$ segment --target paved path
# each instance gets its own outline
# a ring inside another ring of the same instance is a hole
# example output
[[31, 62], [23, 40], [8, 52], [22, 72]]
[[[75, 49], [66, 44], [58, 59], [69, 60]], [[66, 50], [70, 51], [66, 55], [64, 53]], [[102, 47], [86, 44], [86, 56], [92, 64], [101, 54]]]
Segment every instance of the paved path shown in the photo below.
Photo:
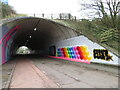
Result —
[[58, 88], [57, 84], [56, 84], [49, 78], [39, 69], [35, 66], [34, 66], [30, 60], [25, 59], [23, 60], [17, 60], [17, 62], [15, 70], [13, 74], [13, 76], [10, 86], [10, 88]]
[[55, 59], [45, 58], [33, 58], [29, 59], [25, 59], [17, 60], [17, 62], [15, 70], [13, 74], [12, 82], [11, 83], [10, 88], [118, 88], [118, 75], [116, 74], [111, 73], [103, 71], [90, 68], [89, 68], [82, 66], [82, 63], [74, 64], [72, 62], [70, 63], [67, 61]]
[[[34, 60], [33, 58], [33, 61], [37, 67], [44, 71], [45, 71], [45, 72], [50, 78], [54, 80], [54, 82], [58, 83], [61, 88], [118, 88], [118, 75], [116, 74], [111, 73], [95, 69], [88, 68], [84, 66], [81, 65], [84, 63], [78, 63], [74, 64], [71, 62], [70, 64], [68, 61], [56, 59], [45, 58], [41, 59], [43, 58]], [[108, 67], [104, 67], [105, 69], [110, 68]], [[99, 66], [101, 68], [103, 67], [101, 64], [101, 67]], [[117, 70], [116, 68], [115, 70]]]
[[10, 61], [2, 65], [2, 74], [1, 73], [0, 75], [2, 75], [2, 84], [2, 88], [8, 88], [10, 78], [11, 78], [12, 69], [14, 68], [15, 62], [13, 59], [12, 61]]

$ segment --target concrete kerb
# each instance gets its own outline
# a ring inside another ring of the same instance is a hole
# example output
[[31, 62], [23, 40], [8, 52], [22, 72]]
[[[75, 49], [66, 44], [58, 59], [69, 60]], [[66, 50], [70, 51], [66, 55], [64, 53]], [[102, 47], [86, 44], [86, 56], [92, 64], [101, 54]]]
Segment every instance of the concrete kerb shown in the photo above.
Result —
[[2, 89], [4, 90], [8, 90], [12, 79], [13, 75], [16, 65], [17, 61], [16, 63], [16, 60], [13, 66], [12, 70], [8, 79], [4, 88]]

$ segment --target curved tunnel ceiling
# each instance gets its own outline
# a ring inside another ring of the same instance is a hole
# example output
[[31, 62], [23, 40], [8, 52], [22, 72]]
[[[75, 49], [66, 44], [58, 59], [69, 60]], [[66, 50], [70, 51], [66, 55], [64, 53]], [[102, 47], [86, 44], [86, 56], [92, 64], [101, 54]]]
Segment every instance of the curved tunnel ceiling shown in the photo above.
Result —
[[[50, 20], [39, 18], [29, 17], [25, 17], [27, 18], [21, 18], [13, 20], [8, 23], [4, 24], [5, 25], [10, 29], [14, 28], [14, 27], [19, 25], [20, 26], [19, 30], [18, 30], [13, 38], [13, 42], [11, 46], [11, 49], [9, 50], [13, 51], [19, 47], [22, 46], [26, 46], [31, 49], [34, 50], [43, 50], [47, 47], [53, 43], [57, 42], [61, 40], [67, 39], [72, 37], [77, 36], [77, 34], [74, 30], [63, 25]], [[36, 31], [34, 30], [36, 27]]]

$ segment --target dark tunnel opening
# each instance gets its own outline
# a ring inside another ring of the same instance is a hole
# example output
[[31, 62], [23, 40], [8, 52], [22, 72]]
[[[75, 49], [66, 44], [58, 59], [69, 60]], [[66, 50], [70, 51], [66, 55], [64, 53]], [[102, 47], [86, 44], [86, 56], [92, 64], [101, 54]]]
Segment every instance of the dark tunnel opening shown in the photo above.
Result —
[[[7, 32], [12, 32], [10, 33], [12, 37], [13, 38], [10, 38], [9, 42], [7, 42], [9, 45], [4, 48], [6, 48], [7, 47], [6, 52], [9, 52], [6, 55], [6, 57], [8, 57], [13, 58], [17, 55], [16, 52], [20, 46], [25, 46], [29, 48], [30, 50], [34, 52], [35, 53], [30, 53], [32, 54], [41, 56], [56, 55], [56, 48], [55, 43], [59, 41], [67, 39], [72, 37], [77, 36], [76, 32], [72, 29], [65, 26], [59, 23], [57, 23], [53, 21], [46, 19], [30, 17], [25, 17], [27, 18], [22, 18], [16, 19], [7, 23], [3, 25], [3, 35], [6, 34], [5, 30], [4, 30], [5, 28]], [[18, 28], [14, 30], [15, 27], [20, 27]], [[7, 26], [7, 30], [6, 28]], [[4, 44], [3, 46], [5, 46]], [[4, 57], [3, 59], [5, 59]]]
[[[49, 46], [52, 42], [54, 38], [53, 36], [55, 35], [52, 33], [51, 34], [51, 30], [54, 30], [52, 25], [50, 26], [49, 27], [49, 23], [43, 22], [43, 23], [39, 21], [38, 21], [36, 25], [35, 24], [35, 28], [28, 28], [29, 27], [32, 25], [27, 23], [28, 25], [31, 25], [27, 27], [27, 29], [25, 28], [24, 27], [21, 31], [20, 29], [19, 32], [17, 32], [13, 40], [12, 47], [11, 46], [11, 51], [13, 51], [12, 53], [12, 57], [13, 56], [17, 54], [15, 53], [18, 47], [22, 46], [26, 45], [25, 46], [29, 48], [33, 51], [35, 52], [30, 54], [34, 54], [47, 55], [49, 54]], [[26, 26], [26, 23], [21, 23], [24, 24], [21, 26]], [[31, 23], [30, 21], [29, 23]]]

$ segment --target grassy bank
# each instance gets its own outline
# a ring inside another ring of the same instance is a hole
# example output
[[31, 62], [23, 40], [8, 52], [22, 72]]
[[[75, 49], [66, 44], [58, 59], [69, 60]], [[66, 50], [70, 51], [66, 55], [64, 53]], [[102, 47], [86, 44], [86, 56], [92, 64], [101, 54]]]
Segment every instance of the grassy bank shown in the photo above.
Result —
[[7, 19], [8, 18], [21, 17], [28, 16], [24, 14], [13, 14], [15, 15], [10, 15], [5, 17], [1, 17], [0, 20]]
[[[118, 53], [118, 50], [120, 50], [120, 47], [117, 46], [119, 46], [118, 43], [119, 39], [118, 37], [119, 33], [116, 29], [116, 33], [115, 31], [114, 33], [112, 29], [107, 30], [109, 29], [103, 26], [98, 25], [99, 22], [98, 21], [96, 22], [97, 21], [82, 20], [77, 21], [69, 20], [55, 20], [55, 21], [65, 25], [69, 27], [77, 30], [86, 36], [91, 40], [94, 42], [95, 42], [101, 45], [112, 52], [118, 56], [120, 56]], [[116, 34], [117, 34], [118, 34], [117, 36]]]

